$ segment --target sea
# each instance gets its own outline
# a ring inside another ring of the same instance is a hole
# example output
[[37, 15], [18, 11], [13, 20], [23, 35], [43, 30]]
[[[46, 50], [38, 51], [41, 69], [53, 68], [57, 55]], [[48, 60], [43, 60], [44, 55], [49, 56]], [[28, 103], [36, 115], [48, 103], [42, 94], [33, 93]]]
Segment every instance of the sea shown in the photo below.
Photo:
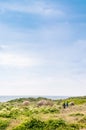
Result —
[[30, 98], [31, 97], [32, 98], [36, 98], [41, 97], [50, 99], [54, 100], [61, 99], [65, 99], [69, 97], [67, 96], [43, 96], [37, 95], [39, 96], [0, 96], [0, 102], [5, 102], [16, 99], [23, 98]]

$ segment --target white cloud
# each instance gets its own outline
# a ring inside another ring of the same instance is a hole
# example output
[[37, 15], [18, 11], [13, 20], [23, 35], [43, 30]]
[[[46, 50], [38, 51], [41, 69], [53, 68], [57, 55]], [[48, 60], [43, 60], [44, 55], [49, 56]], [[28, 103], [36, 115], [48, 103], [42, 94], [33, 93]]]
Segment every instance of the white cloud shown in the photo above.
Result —
[[27, 2], [29, 3], [24, 4], [26, 3], [22, 4], [17, 2], [16, 4], [15, 2], [11, 3], [13, 2], [9, 3], [6, 2], [0, 3], [1, 12], [4, 13], [6, 11], [14, 11], [24, 13], [29, 13], [42, 15], [47, 16], [54, 16], [54, 15], [58, 17], [59, 16], [64, 16], [64, 12], [62, 10], [55, 8], [48, 3], [47, 5], [47, 3], [43, 1], [39, 2], [35, 1], [37, 2], [34, 1], [33, 3]]
[[18, 54], [4, 53], [0, 53], [0, 65], [14, 67], [31, 67], [36, 66], [41, 64], [41, 63], [36, 57], [36, 59], [31, 57]]
[[9, 46], [6, 45], [0, 45], [0, 49], [5, 49]]

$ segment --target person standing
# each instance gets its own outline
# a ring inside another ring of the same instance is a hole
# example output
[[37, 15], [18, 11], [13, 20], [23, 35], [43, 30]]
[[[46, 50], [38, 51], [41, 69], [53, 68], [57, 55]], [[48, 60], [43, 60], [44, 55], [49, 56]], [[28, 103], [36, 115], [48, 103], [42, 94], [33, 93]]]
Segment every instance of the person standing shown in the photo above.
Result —
[[65, 109], [66, 108], [65, 101], [63, 104], [63, 108]]
[[65, 105], [66, 105], [67, 108], [68, 106], [68, 100]]

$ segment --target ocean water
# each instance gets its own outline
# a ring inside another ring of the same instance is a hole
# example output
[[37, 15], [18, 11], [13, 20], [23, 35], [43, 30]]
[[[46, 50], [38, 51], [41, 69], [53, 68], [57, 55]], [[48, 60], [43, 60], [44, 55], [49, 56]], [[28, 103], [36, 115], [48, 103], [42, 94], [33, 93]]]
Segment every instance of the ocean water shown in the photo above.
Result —
[[15, 99], [23, 98], [27, 98], [32, 97], [33, 98], [42, 97], [55, 100], [58, 99], [64, 99], [69, 97], [67, 96], [0, 96], [0, 102], [4, 102], [9, 101]]

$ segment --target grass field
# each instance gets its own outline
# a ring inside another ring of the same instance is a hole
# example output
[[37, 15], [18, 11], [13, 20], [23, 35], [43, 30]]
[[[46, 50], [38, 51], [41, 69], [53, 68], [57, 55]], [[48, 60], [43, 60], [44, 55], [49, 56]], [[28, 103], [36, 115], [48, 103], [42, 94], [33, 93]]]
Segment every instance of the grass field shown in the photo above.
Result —
[[[25, 99], [25, 98], [18, 99], [3, 103], [0, 103], [0, 130], [86, 130], [86, 97], [80, 97], [70, 98], [62, 100], [51, 100], [44, 98], [38, 97], [40, 98], [29, 98]], [[64, 109], [63, 107], [63, 103], [66, 102], [67, 100], [69, 105], [68, 107]], [[73, 102], [73, 105], [71, 105], [71, 102]]]

